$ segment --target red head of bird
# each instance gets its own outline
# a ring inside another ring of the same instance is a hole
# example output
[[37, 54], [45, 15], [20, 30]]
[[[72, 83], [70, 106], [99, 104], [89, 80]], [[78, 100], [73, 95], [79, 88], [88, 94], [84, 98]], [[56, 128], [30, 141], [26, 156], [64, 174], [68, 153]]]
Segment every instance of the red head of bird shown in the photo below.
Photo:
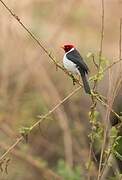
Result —
[[63, 48], [65, 52], [69, 52], [73, 47], [74, 49], [74, 45], [70, 44], [65, 44], [67, 45], [63, 45], [62, 48]]

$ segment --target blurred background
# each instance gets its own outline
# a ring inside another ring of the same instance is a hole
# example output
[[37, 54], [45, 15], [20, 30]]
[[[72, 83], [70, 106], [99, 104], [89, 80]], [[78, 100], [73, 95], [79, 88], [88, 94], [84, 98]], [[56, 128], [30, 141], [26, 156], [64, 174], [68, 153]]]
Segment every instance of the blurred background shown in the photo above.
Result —
[[[66, 76], [61, 70], [56, 71], [55, 66], [46, 55], [15, 20], [0, 3], [0, 92], [0, 154], [2, 155], [9, 146], [15, 142], [21, 128], [31, 126], [34, 122], [38, 121], [38, 116], [46, 113], [71, 92], [78, 86], [73, 86], [71, 79]], [[88, 136], [90, 131], [88, 112], [90, 111], [91, 100], [81, 89], [68, 100], [50, 116], [41, 123], [39, 127], [35, 128], [29, 136], [28, 143], [23, 142], [18, 145], [7, 158], [10, 158], [8, 169], [8, 174], [2, 171], [0, 180], [50, 180], [57, 179], [78, 180], [87, 179], [87, 173], [86, 166], [88, 161], [89, 149], [89, 140]], [[101, 14], [101, 1], [95, 0], [66, 0], [23, 0], [19, 1], [13, 0], [6, 0], [8, 5], [18, 16], [21, 20], [36, 36], [42, 43], [56, 58], [61, 64], [64, 53], [60, 47], [66, 43], [71, 43], [75, 45], [81, 53], [90, 69], [90, 76], [96, 74], [96, 69], [92, 61], [86, 57], [89, 52], [98, 54], [99, 50], [100, 42]], [[119, 58], [119, 20], [122, 15], [122, 0], [105, 0], [105, 27], [103, 47], [103, 54], [111, 63]], [[108, 88], [108, 77], [106, 73], [99, 86], [100, 93], [106, 95]], [[121, 69], [120, 63], [114, 67], [111, 72], [111, 82], [115, 83]], [[101, 113], [100, 121], [104, 121], [104, 113], [105, 109], [98, 107]], [[91, 171], [93, 178], [97, 171], [97, 165], [94, 164]]]

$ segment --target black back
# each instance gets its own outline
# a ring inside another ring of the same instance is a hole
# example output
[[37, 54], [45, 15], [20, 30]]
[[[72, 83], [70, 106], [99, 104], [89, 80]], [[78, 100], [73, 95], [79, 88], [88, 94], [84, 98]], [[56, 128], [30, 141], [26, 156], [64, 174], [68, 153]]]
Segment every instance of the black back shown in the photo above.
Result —
[[66, 54], [66, 57], [74, 63], [75, 63], [78, 68], [82, 69], [83, 72], [87, 74], [88, 74], [89, 70], [83, 59], [80, 54], [75, 48], [74, 50], [73, 50], [70, 52]]

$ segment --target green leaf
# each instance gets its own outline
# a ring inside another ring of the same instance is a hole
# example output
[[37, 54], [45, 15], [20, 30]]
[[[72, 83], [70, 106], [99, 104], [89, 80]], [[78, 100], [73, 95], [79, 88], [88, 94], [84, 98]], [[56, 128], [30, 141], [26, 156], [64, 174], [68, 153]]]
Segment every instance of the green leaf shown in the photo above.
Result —
[[115, 138], [117, 137], [118, 131], [116, 128], [117, 127], [112, 127], [110, 133], [110, 137]]
[[122, 161], [122, 155], [120, 154], [116, 151], [115, 150], [114, 154], [118, 159]]
[[28, 127], [22, 127], [20, 130], [20, 134], [27, 134], [25, 135], [29, 134], [30, 130], [30, 128]]
[[113, 147], [113, 152], [116, 157], [122, 161], [122, 136], [118, 136], [116, 139], [115, 143]]
[[98, 120], [99, 112], [97, 111], [91, 111], [89, 112], [90, 122], [95, 123], [96, 123], [97, 118]]
[[22, 127], [20, 130], [20, 134], [22, 135], [26, 142], [28, 142], [28, 136], [30, 132], [31, 129], [28, 127]]
[[57, 172], [62, 178], [63, 176], [63, 180], [80, 180], [78, 179], [82, 180], [81, 173], [81, 168], [78, 166], [77, 166], [72, 169], [63, 161], [65, 160], [60, 160], [58, 163]]

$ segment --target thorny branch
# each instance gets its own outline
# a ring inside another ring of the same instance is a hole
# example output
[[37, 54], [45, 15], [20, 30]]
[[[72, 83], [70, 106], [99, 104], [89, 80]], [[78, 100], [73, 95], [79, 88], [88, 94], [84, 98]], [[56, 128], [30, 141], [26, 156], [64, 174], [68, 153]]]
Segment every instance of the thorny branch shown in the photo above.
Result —
[[[31, 37], [39, 46], [47, 55], [53, 62], [56, 66], [58, 68], [65, 72], [69, 77], [72, 77], [70, 78], [74, 80], [73, 81], [77, 83], [81, 86], [83, 85], [69, 72], [59, 63], [57, 61], [52, 55], [42, 44], [35, 36], [23, 23], [18, 16], [14, 13], [13, 14], [12, 10], [1, 0], [0, 1], [3, 5], [9, 12], [18, 22]], [[106, 71], [106, 69], [111, 68], [114, 64], [118, 63], [122, 60], [118, 60], [120, 61], [117, 61], [113, 63], [107, 68], [104, 70]], [[102, 46], [103, 36], [102, 34], [101, 43], [101, 48]], [[99, 57], [101, 57], [101, 51], [100, 49], [100, 53]]]
[[43, 43], [39, 41], [41, 40], [38, 40], [35, 36], [24, 24], [16, 14], [14, 13], [13, 12], [2, 0], [0, 0], [0, 1], [3, 5], [14, 18], [16, 21], [17, 19], [17, 21], [24, 29], [30, 36], [39, 46], [47, 55], [53, 62], [56, 66], [56, 68], [58, 68], [62, 70], [69, 76], [74, 80], [73, 82], [77, 81], [72, 74], [67, 71], [61, 64], [60, 66], [60, 62], [59, 64], [53, 56], [52, 56], [51, 52], [50, 52], [41, 44]]
[[[101, 29], [100, 36], [101, 34], [100, 39], [101, 37], [100, 42], [99, 57], [99, 63], [97, 64], [95, 63], [94, 56], [93, 57], [93, 61], [97, 69], [97, 73], [96, 77], [98, 77], [94, 80], [93, 91], [97, 91], [97, 89], [99, 77], [100, 70], [101, 66], [102, 58], [103, 45], [104, 35], [104, 0], [101, 0], [101, 12], [102, 10], [101, 15]], [[98, 99], [100, 102], [99, 96], [97, 99], [95, 96], [91, 96], [92, 102], [90, 114], [91, 114], [91, 119], [90, 117], [91, 125], [91, 137], [90, 142], [91, 140], [90, 145], [89, 160], [89, 165], [91, 161], [91, 156], [92, 148], [94, 140], [93, 138], [94, 128], [94, 123], [92, 119], [92, 115], [93, 117], [96, 110], [97, 102]], [[101, 166], [101, 160], [100, 163], [98, 173], [98, 177], [100, 172]], [[88, 180], [90, 180], [90, 171], [88, 168], [89, 173], [88, 174]], [[99, 178], [97, 179], [99, 180]]]
[[[80, 87], [79, 87], [73, 91], [66, 97], [60, 102], [49, 111], [45, 115], [41, 116], [40, 120], [35, 123], [30, 127], [27, 135], [36, 127], [45, 119], [50, 115], [58, 108], [66, 101], [77, 92], [82, 88]], [[16, 141], [16, 142], [11, 145], [8, 149], [0, 158], [0, 162], [4, 161], [4, 157], [5, 158], [7, 154], [9, 154], [12, 150], [14, 148], [23, 140], [24, 136], [20, 136]]]
[[[100, 68], [102, 56], [103, 45], [104, 31], [104, 15], [105, 17], [104, 11], [104, 7], [105, 9], [104, 4], [104, 0], [101, 0], [102, 15], [101, 18], [101, 41], [100, 45], [99, 60], [99, 70]], [[97, 180], [100, 180], [100, 176], [102, 165], [104, 150], [106, 141], [108, 126], [108, 120], [107, 123], [106, 127], [104, 131], [104, 135], [102, 147], [100, 155], [100, 159], [98, 171]], [[108, 110], [106, 113], [106, 118], [108, 114], [108, 112], [107, 114]], [[98, 73], [99, 75], [99, 72]], [[108, 109], [108, 106], [107, 107]]]
[[[12, 155], [13, 155], [20, 160], [25, 161], [28, 165], [33, 167], [37, 172], [38, 173], [42, 176], [41, 177], [43, 176], [43, 180], [44, 178], [45, 180], [51, 178], [49, 179], [59, 180], [63, 180], [62, 177], [61, 177], [58, 175], [52, 170], [48, 168], [43, 166], [43, 162], [42, 164], [40, 159], [39, 163], [38, 160], [34, 157], [32, 155], [21, 152], [21, 150], [17, 149], [13, 149], [12, 153], [11, 151]], [[0, 148], [1, 148], [5, 150], [9, 149], [8, 148], [8, 147], [5, 143], [1, 142], [0, 143]], [[8, 175], [8, 170], [7, 170], [10, 160], [11, 159], [6, 159], [6, 167], [5, 165], [6, 172]]]
[[120, 30], [119, 35], [120, 33], [119, 42], [119, 60], [122, 60], [122, 18], [120, 18], [120, 28], [119, 32]]
[[[48, 56], [53, 62], [56, 66], [57, 67], [63, 71], [69, 76], [78, 84], [81, 86], [83, 85], [72, 75], [72, 74], [67, 71], [66, 70], [63, 66], [59, 64], [56, 60], [51, 54], [42, 44], [35, 36], [22, 22], [17, 15], [13, 13], [11, 9], [1, 0], [0, 1], [3, 5], [9, 12], [18, 22], [31, 37], [39, 46]], [[65, 98], [60, 102], [46, 114], [39, 119], [41, 120], [38, 121], [29, 128], [29, 133], [38, 125], [51, 114], [62, 104], [74, 94], [82, 87], [79, 87], [72, 92]], [[99, 69], [101, 64], [102, 51], [103, 47], [104, 29], [104, 0], [102, 0], [102, 11], [101, 34], [100, 50], [99, 53]], [[113, 109], [109, 107], [109, 105], [102, 100], [98, 94], [97, 95], [93, 93], [91, 96], [93, 104], [92, 108], [96, 109], [96, 103], [95, 98], [105, 106], [109, 108], [111, 112], [113, 112], [119, 119], [120, 117]], [[16, 141], [15, 143], [11, 145], [5, 153], [0, 157], [0, 161], [2, 162], [6, 156], [6, 155], [12, 151], [12, 149], [16, 147], [18, 143], [19, 143], [23, 140], [23, 136], [20, 136]], [[109, 69], [115, 65], [115, 64], [119, 63], [122, 59], [120, 58], [119, 60], [113, 63], [106, 68], [103, 72], [107, 71]], [[97, 86], [97, 82], [95, 82], [94, 90]], [[99, 70], [98, 71], [98, 76], [99, 74]]]
[[[122, 16], [120, 19], [120, 23], [119, 36], [119, 59], [121, 62], [122, 58]], [[120, 64], [120, 68], [122, 68], [122, 64]], [[121, 72], [120, 71], [120, 73], [121, 73]]]
[[[120, 22], [119, 35], [119, 58], [118, 62], [122, 61], [122, 18], [120, 18]], [[107, 165], [109, 160], [110, 154], [111, 156], [111, 152], [112, 146], [111, 149], [110, 149], [108, 154], [105, 160], [103, 168], [101, 165], [101, 172], [99, 174], [99, 179], [102, 179], [102, 176]], [[101, 155], [103, 154], [105, 144], [106, 138], [105, 138], [104, 139], [104, 143], [103, 143]], [[121, 123], [122, 119], [121, 117], [117, 115], [116, 117], [120, 120]], [[106, 137], [108, 128], [106, 128], [105, 135], [105, 137]], [[108, 106], [108, 110], [112, 112], [110, 108]], [[113, 144], [112, 147], [114, 145], [115, 141], [115, 139], [112, 144]], [[116, 62], [114, 62], [113, 65], [116, 64]], [[111, 69], [112, 65], [109, 66]], [[118, 128], [119, 130], [119, 127]]]
[[[101, 7], [102, 11], [101, 16], [101, 33], [100, 31], [101, 37], [100, 42], [99, 57], [99, 62], [97, 68], [98, 69], [97, 73], [97, 77], [99, 77], [100, 68], [102, 60], [102, 55], [103, 47], [104, 33], [104, 0], [101, 0]], [[92, 89], [96, 90], [98, 83], [98, 78], [97, 78], [94, 83], [94, 88]]]

